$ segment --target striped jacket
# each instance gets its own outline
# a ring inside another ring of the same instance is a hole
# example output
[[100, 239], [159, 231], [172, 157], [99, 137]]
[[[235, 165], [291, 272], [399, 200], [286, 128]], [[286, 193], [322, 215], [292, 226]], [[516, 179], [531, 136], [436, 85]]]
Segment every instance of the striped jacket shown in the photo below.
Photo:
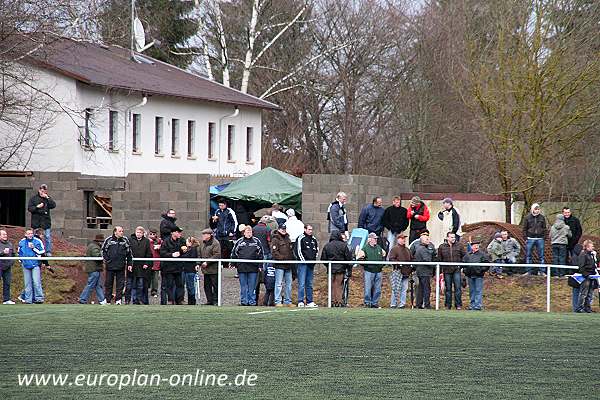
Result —
[[302, 261], [312, 261], [316, 260], [318, 255], [319, 251], [318, 243], [314, 236], [303, 233], [296, 239], [294, 250], [294, 255], [297, 260]]

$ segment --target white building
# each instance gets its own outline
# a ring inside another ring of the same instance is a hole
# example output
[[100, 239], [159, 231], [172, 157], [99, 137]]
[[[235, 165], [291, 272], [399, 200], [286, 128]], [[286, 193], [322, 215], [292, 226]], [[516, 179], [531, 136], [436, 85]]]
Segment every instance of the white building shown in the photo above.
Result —
[[124, 177], [131, 173], [187, 173], [236, 176], [254, 173], [261, 169], [261, 113], [263, 109], [278, 110], [278, 106], [148, 57], [137, 55], [142, 62], [132, 60], [129, 50], [116, 46], [106, 46], [67, 39], [59, 39], [48, 44], [43, 51], [34, 53], [31, 61], [36, 75], [35, 86], [51, 94], [62, 108], [53, 125], [45, 131], [27, 166], [27, 170], [45, 172], [76, 172], [84, 175]]

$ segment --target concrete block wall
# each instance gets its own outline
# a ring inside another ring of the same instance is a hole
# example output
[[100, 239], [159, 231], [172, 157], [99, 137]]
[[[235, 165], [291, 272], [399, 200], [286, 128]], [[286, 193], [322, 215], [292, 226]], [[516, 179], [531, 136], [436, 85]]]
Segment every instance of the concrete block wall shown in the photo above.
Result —
[[[158, 229], [162, 213], [171, 207], [178, 212], [178, 223], [184, 230], [185, 235], [198, 235], [208, 224], [209, 194], [209, 174], [130, 174], [127, 178], [86, 176], [76, 173], [50, 172], [35, 172], [31, 177], [0, 177], [0, 189], [24, 189], [26, 193], [26, 201], [36, 192], [41, 183], [48, 184], [50, 196], [57, 202], [57, 207], [51, 212], [54, 237], [63, 237], [73, 242], [84, 243], [99, 233], [110, 235], [115, 225], [122, 225], [129, 236], [137, 226]], [[85, 191], [93, 191], [97, 194], [111, 197], [113, 209], [113, 225], [108, 229], [88, 229], [86, 222], [86, 210]], [[30, 225], [31, 215], [26, 212], [26, 225]]]
[[386, 207], [390, 204], [393, 196], [412, 191], [412, 184], [410, 180], [395, 178], [359, 175], [327, 175], [305, 174], [303, 179], [302, 209], [304, 222], [312, 224], [321, 247], [329, 240], [327, 214], [327, 209], [330, 203], [334, 200], [337, 193], [341, 191], [345, 192], [348, 196], [347, 210], [350, 230], [356, 227], [360, 211], [365, 204], [369, 204], [375, 196], [381, 196]]

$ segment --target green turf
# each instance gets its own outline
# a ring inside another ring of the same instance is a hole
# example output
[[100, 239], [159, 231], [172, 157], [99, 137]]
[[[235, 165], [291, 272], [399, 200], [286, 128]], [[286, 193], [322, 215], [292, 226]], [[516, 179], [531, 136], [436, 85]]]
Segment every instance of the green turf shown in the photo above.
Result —
[[[597, 398], [600, 391], [600, 342], [599, 338], [600, 315], [525, 313], [416, 311], [351, 309], [305, 310], [252, 308], [160, 307], [77, 305], [0, 306], [0, 398], [78, 399], [97, 398], [206, 398], [261, 399], [401, 398], [514, 399], [551, 398], [558, 399]], [[66, 387], [24, 388], [17, 385], [17, 373], [134, 373], [184, 374], [195, 372], [196, 368], [212, 373], [237, 374], [245, 369], [258, 375], [256, 387], [169, 387], [167, 383], [159, 387], [126, 388], [121, 391], [106, 386], [87, 388]], [[263, 314], [248, 315], [254, 311], [271, 311]]]

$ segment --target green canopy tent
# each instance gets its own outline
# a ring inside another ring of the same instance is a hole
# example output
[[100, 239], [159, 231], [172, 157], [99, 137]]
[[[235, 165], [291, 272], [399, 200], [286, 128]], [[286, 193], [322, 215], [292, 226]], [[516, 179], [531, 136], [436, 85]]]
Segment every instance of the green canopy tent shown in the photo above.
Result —
[[270, 207], [273, 203], [277, 203], [286, 208], [293, 208], [299, 212], [301, 211], [302, 189], [302, 179], [298, 178], [286, 173], [270, 167], [268, 167], [256, 173], [232, 182], [229, 186], [218, 194], [217, 198], [221, 198], [233, 201], [237, 203], [242, 203], [245, 209], [249, 212], [253, 212], [265, 208]]

